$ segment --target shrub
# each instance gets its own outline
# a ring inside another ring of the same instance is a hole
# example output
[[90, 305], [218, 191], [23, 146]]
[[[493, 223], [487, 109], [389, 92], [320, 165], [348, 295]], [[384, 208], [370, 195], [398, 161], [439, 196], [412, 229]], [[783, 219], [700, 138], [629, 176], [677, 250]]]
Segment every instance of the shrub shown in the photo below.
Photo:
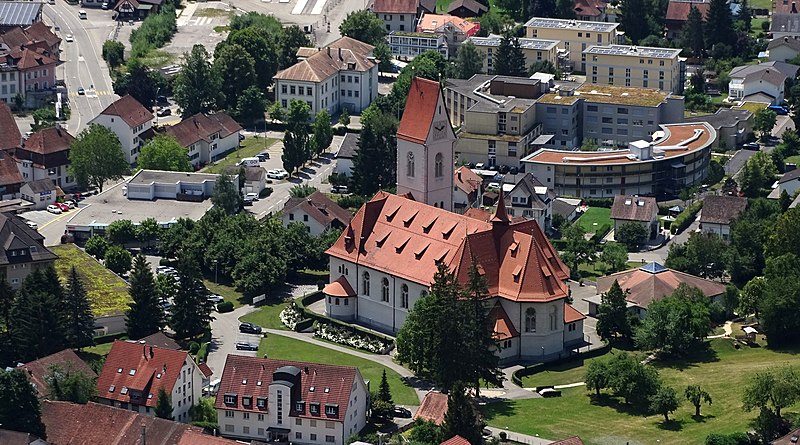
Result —
[[344, 195], [339, 198], [338, 203], [340, 207], [347, 208], [355, 209], [359, 208], [366, 202], [366, 198], [362, 196], [358, 195]]
[[218, 312], [223, 313], [231, 312], [234, 310], [234, 306], [232, 302], [228, 301], [225, 301], [217, 304], [217, 308]]
[[197, 342], [193, 341], [192, 340], [189, 344], [189, 351], [191, 354], [196, 355], [198, 352], [200, 348], [200, 346]]
[[392, 345], [378, 339], [377, 338], [351, 331], [347, 328], [325, 323], [317, 323], [314, 332], [314, 336], [320, 338], [336, 343], [338, 343], [375, 353], [381, 353]]
[[208, 347], [209, 343], [207, 342], [203, 342], [199, 349], [196, 357], [198, 363], [202, 363], [206, 361], [208, 353]]
[[589, 198], [584, 200], [586, 204], [590, 207], [594, 207], [611, 208], [613, 204], [613, 198]]
[[505, 431], [501, 431], [499, 434], [501, 441], [506, 441], [507, 439], [507, 433]]
[[697, 215], [702, 208], [702, 201], [696, 201], [696, 202], [684, 209], [684, 211], [679, 214], [671, 224], [671, 233], [675, 234], [684, 230], [694, 221]]
[[259, 198], [263, 199], [264, 198], [268, 197], [272, 194], [273, 190], [271, 187], [266, 187], [260, 191], [259, 194]]
[[170, 41], [177, 30], [176, 17], [174, 8], [167, 5], [158, 14], [149, 14], [140, 27], [132, 32], [130, 37], [132, 57], [141, 57], [148, 53], [151, 49], [160, 48]]

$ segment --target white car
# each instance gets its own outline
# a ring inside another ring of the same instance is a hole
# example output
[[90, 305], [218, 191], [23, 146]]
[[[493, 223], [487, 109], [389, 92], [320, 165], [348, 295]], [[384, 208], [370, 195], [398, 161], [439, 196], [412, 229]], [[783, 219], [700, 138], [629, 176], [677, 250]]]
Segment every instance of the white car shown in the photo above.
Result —
[[77, 204], [73, 201], [71, 200], [69, 200], [64, 202], [64, 204], [68, 206], [71, 210], [72, 209], [76, 208]]
[[47, 211], [54, 214], [61, 214], [62, 212], [62, 210], [57, 206], [52, 204], [47, 206]]
[[38, 230], [38, 225], [36, 222], [28, 220], [25, 221], [25, 222], [27, 226], [31, 228], [31, 229]]
[[285, 170], [279, 169], [275, 169], [273, 170], [269, 170], [267, 173], [267, 177], [270, 179], [277, 179], [279, 180], [287, 178], [289, 176], [287, 172]]
[[65, 37], [65, 41], [68, 43], [72, 43], [74, 40], [73, 35], [71, 34], [67, 34]]
[[258, 194], [256, 193], [247, 193], [244, 198], [244, 200], [249, 201], [258, 201]]

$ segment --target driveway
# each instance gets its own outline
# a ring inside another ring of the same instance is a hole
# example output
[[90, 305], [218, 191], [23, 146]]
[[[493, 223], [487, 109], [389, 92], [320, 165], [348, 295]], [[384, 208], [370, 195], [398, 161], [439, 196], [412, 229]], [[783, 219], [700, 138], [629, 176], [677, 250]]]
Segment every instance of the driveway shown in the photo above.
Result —
[[214, 319], [211, 324], [212, 335], [212, 339], [209, 345], [209, 353], [207, 359], [207, 364], [218, 378], [222, 375], [227, 355], [231, 354], [242, 355], [255, 356], [256, 351], [237, 351], [234, 344], [239, 341], [256, 340], [258, 336], [251, 334], [243, 334], [239, 332], [239, 318], [258, 309], [249, 305], [238, 308], [231, 312], [222, 314], [215, 312], [213, 313]]

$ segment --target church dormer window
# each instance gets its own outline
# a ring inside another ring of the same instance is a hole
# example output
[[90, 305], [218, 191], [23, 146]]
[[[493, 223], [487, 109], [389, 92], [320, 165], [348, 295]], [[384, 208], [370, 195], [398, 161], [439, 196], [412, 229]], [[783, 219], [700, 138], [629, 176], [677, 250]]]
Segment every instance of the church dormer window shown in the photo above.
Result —
[[441, 153], [437, 153], [435, 157], [435, 177], [440, 179], [443, 175], [443, 157]]
[[412, 177], [416, 176], [415, 175], [415, 164], [414, 153], [412, 152], [408, 152], [407, 157], [407, 176]]

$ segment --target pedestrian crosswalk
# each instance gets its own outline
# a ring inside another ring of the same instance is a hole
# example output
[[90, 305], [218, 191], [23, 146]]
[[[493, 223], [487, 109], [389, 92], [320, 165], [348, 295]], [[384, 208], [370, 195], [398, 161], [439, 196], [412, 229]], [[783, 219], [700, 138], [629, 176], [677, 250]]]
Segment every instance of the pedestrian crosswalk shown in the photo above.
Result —
[[[116, 94], [112, 91], [100, 90], [86, 90], [84, 96], [91, 98], [95, 98], [95, 97], [111, 95]], [[77, 91], [71, 91], [69, 94], [70, 97], [78, 97], [80, 96]]]
[[186, 21], [185, 26], [204, 26], [209, 25], [213, 23], [214, 19], [213, 17], [192, 17]]

